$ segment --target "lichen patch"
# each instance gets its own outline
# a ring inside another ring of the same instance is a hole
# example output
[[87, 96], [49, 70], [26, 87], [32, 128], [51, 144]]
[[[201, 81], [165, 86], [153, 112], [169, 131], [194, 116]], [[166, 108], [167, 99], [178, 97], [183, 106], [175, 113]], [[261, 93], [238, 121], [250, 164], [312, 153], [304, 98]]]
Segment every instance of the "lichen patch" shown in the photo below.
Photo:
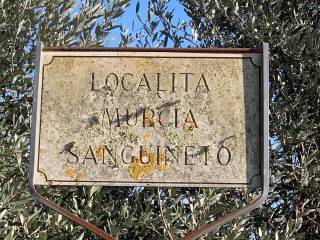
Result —
[[66, 169], [65, 174], [65, 176], [69, 177], [77, 181], [80, 181], [84, 179], [85, 177], [84, 173], [81, 171], [76, 171], [71, 168], [67, 168], [69, 169]]
[[[132, 163], [129, 165], [128, 170], [130, 175], [133, 179], [138, 180], [142, 179], [142, 178], [150, 176], [155, 170], [164, 171], [170, 170], [169, 169], [169, 165], [166, 165], [166, 156], [164, 152], [160, 152], [158, 159], [157, 158], [157, 154], [151, 151], [145, 150], [143, 150], [140, 155], [140, 157], [138, 157], [134, 156], [132, 159]], [[143, 160], [144, 158], [148, 158], [148, 162], [146, 163], [145, 164]]]

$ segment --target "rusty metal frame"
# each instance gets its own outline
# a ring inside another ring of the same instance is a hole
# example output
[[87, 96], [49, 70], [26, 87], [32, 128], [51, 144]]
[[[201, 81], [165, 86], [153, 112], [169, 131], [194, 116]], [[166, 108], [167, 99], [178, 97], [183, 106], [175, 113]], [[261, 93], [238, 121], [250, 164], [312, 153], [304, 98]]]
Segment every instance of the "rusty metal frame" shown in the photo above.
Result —
[[35, 146], [35, 136], [36, 132], [35, 130], [38, 112], [37, 111], [38, 93], [39, 85], [38, 87], [39, 79], [40, 64], [41, 58], [41, 54], [43, 46], [41, 42], [37, 43], [36, 58], [36, 68], [34, 81], [33, 92], [32, 120], [31, 141], [31, 152], [30, 156], [31, 158], [29, 170], [29, 181], [28, 186], [33, 198], [49, 208], [66, 217], [85, 228], [94, 233], [100, 237], [107, 240], [114, 240], [116, 239], [109, 234], [97, 227], [81, 218], [60, 206], [51, 201], [47, 198], [39, 194], [34, 183], [34, 152], [33, 146]]
[[[262, 53], [263, 64], [262, 81], [262, 89], [260, 94], [262, 102], [262, 114], [261, 118], [263, 122], [261, 131], [262, 133], [261, 140], [262, 150], [261, 154], [263, 155], [261, 167], [263, 173], [262, 194], [243, 208], [234, 210], [221, 218], [215, 220], [207, 225], [200, 228], [181, 238], [180, 240], [193, 240], [198, 238], [205, 234], [217, 229], [221, 226], [232, 221], [233, 220], [238, 217], [246, 214], [258, 207], [267, 199], [269, 188], [269, 105], [269, 46], [267, 43], [263, 43], [262, 48], [247, 49], [249, 48], [217, 49], [188, 49], [180, 49], [176, 48], [172, 49], [157, 49], [119, 48], [108, 48], [109, 51], [160, 51], [183, 52], [195, 52], [238, 53]], [[37, 118], [37, 110], [39, 74], [40, 69], [41, 53], [43, 49], [43, 45], [40, 41], [37, 45], [36, 66], [33, 93], [32, 121], [30, 165], [29, 172], [29, 189], [34, 199], [53, 210], [94, 233], [98, 236], [106, 240], [115, 240], [115, 238], [101, 229], [74, 214], [60, 206], [38, 193], [34, 184], [34, 151], [33, 146], [35, 146], [35, 130]], [[54, 48], [46, 47], [44, 51], [54, 51], [58, 50], [63, 51], [106, 51], [106, 48]]]
[[262, 118], [263, 122], [262, 127], [263, 136], [261, 137], [262, 143], [262, 147], [263, 161], [262, 165], [263, 177], [263, 187], [261, 195], [243, 208], [235, 210], [227, 214], [221, 218], [216, 220], [201, 228], [194, 231], [188, 235], [179, 240], [191, 240], [199, 238], [201, 236], [219, 228], [221, 226], [233, 220], [238, 217], [246, 214], [250, 212], [254, 209], [260, 206], [267, 198], [269, 190], [269, 46], [267, 43], [263, 43], [262, 47], [263, 61], [263, 82], [261, 95], [262, 101], [262, 107], [263, 109], [262, 114], [263, 114]]

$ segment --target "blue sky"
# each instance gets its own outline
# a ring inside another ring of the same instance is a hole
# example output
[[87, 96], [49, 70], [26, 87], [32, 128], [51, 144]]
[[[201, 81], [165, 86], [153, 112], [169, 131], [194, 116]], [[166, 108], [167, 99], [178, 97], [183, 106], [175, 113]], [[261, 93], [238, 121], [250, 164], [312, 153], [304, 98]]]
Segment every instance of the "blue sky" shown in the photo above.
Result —
[[[136, 7], [138, 0], [131, 0], [131, 4], [130, 5], [126, 10], [125, 15], [119, 19], [119, 23], [122, 23], [129, 31], [134, 32], [138, 30], [140, 26], [138, 19], [136, 15]], [[169, 10], [175, 9], [174, 10], [174, 22], [175, 22], [179, 19], [187, 21], [189, 17], [187, 15], [184, 11], [184, 7], [180, 4], [178, 0], [170, 0], [169, 3]], [[109, 36], [108, 39], [112, 40], [114, 41], [107, 41], [107, 46], [110, 47], [117, 47], [120, 41], [120, 37], [119, 30], [115, 30], [117, 31], [113, 31]], [[139, 0], [140, 4], [140, 8], [139, 13], [142, 18], [146, 17], [147, 13], [148, 1], [146, 0]], [[134, 21], [134, 29], [132, 29], [132, 25]]]

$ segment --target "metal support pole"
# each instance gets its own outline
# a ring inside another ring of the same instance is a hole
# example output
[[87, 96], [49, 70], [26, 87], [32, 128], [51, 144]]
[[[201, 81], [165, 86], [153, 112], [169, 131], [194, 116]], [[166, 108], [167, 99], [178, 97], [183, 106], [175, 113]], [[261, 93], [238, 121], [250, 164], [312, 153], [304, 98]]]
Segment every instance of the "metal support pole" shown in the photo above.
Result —
[[[33, 198], [41, 203], [46, 206], [68, 218], [74, 222], [80, 225], [99, 236], [106, 240], [114, 240], [116, 239], [109, 234], [88, 222], [67, 210], [60, 206], [54, 203], [45, 197], [39, 194], [36, 189], [33, 181], [34, 177], [33, 173], [34, 169], [34, 161], [30, 161], [29, 178], [29, 189], [31, 193]], [[38, 94], [39, 73], [40, 69], [41, 55], [42, 49], [43, 47], [41, 42], [38, 42], [37, 46], [36, 65], [35, 78], [33, 88], [34, 91], [33, 102], [32, 128], [34, 128], [37, 117], [36, 105], [37, 105], [38, 98], [37, 94]], [[35, 142], [35, 136], [34, 138], [35, 131], [33, 129], [31, 132], [31, 146], [34, 146]], [[35, 152], [31, 151], [31, 159], [34, 159], [34, 153]]]
[[244, 215], [256, 208], [263, 203], [266, 199], [268, 194], [269, 188], [269, 113], [268, 115], [269, 109], [269, 46], [267, 43], [263, 43], [263, 80], [262, 98], [263, 118], [263, 125], [262, 129], [263, 133], [262, 141], [263, 151], [263, 165], [262, 163], [263, 171], [263, 185], [262, 194], [255, 200], [248, 205], [241, 209], [235, 210], [221, 218], [216, 220], [201, 228], [180, 239], [181, 240], [193, 240], [198, 238], [212, 231], [242, 215]]

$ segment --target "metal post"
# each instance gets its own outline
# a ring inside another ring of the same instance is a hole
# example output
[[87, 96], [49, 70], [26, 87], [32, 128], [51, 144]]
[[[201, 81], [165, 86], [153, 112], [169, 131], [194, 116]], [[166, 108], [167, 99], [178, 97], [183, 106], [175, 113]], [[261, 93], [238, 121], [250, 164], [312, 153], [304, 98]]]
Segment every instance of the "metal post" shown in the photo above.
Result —
[[[99, 236], [106, 240], [116, 240], [111, 235], [105, 232], [97, 227], [86, 221], [74, 214], [58, 205], [54, 203], [45, 197], [44, 197], [37, 192], [33, 181], [34, 161], [31, 161], [30, 165], [29, 174], [29, 189], [31, 193], [33, 198], [48, 207], [60, 214], [67, 217], [74, 222], [80, 225]], [[33, 105], [32, 128], [34, 128], [37, 117], [36, 104], [37, 106], [38, 96], [37, 97], [38, 92], [39, 76], [42, 47], [42, 43], [38, 41], [37, 48], [36, 65], [35, 78], [33, 87], [34, 91], [33, 100]], [[33, 146], [35, 143], [35, 137], [31, 135], [31, 145]], [[32, 150], [31, 155], [31, 159], [34, 159], [33, 152]], [[36, 133], [33, 129], [31, 132], [32, 135]]]
[[268, 115], [269, 109], [269, 46], [267, 43], [263, 43], [263, 86], [262, 92], [263, 96], [262, 102], [263, 114], [263, 136], [262, 140], [263, 152], [263, 185], [262, 194], [255, 200], [243, 208], [235, 210], [221, 218], [216, 220], [209, 224], [199, 229], [194, 231], [186, 236], [181, 238], [180, 240], [193, 240], [198, 238], [212, 231], [242, 215], [248, 213], [262, 204], [266, 199], [268, 194], [269, 188], [269, 113]]

